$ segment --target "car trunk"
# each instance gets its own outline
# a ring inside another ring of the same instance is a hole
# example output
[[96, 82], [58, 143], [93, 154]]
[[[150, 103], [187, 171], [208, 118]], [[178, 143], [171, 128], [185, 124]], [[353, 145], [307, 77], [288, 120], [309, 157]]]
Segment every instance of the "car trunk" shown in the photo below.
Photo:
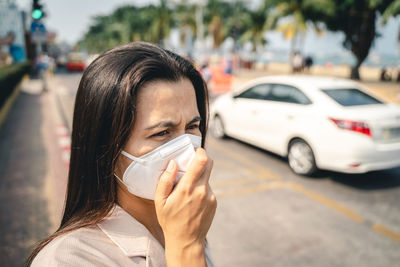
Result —
[[400, 143], [400, 108], [393, 105], [383, 104], [378, 104], [376, 105], [363, 105], [359, 106], [343, 107], [344, 110], [346, 110], [353, 120], [361, 121], [367, 123], [370, 128], [372, 135], [373, 140], [378, 143]]

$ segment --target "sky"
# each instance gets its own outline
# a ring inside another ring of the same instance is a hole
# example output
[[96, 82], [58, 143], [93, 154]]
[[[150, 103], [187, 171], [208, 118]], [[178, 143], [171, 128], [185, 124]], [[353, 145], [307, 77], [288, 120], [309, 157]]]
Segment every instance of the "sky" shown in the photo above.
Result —
[[[134, 4], [139, 6], [151, 3], [157, 4], [159, 0], [63, 0], [40, 0], [44, 5], [48, 15], [44, 21], [48, 29], [57, 33], [59, 39], [64, 40], [70, 43], [75, 43], [84, 35], [91, 23], [91, 19], [96, 15], [104, 15], [109, 14], [118, 7], [125, 4]], [[383, 35], [376, 39], [371, 51], [381, 54], [392, 55], [400, 58], [400, 48], [397, 40], [400, 26], [400, 16], [389, 20], [385, 26], [378, 25], [378, 31]], [[322, 36], [318, 36], [311, 30], [309, 30], [304, 41], [303, 50], [307, 53], [317, 52], [326, 53], [340, 53], [344, 51], [341, 43], [343, 39], [343, 35], [339, 33], [327, 33]], [[290, 42], [283, 39], [281, 34], [277, 32], [272, 32], [267, 35], [270, 48], [290, 49]], [[19, 7], [30, 12], [32, 0], [17, 0]], [[254, 3], [260, 0], [252, 0]]]

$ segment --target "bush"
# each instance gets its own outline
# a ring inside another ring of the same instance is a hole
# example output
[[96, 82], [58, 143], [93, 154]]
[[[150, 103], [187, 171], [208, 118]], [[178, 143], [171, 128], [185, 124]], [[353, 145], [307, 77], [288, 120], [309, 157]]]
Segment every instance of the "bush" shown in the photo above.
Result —
[[0, 107], [2, 107], [4, 103], [7, 99], [12, 93], [25, 74], [29, 73], [30, 67], [29, 61], [24, 63], [22, 63], [0, 68]]

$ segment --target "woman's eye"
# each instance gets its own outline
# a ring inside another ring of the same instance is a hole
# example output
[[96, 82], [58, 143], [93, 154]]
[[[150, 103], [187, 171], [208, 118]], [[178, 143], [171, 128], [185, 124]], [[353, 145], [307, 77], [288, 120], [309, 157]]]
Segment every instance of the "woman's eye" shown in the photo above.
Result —
[[186, 128], [189, 130], [191, 130], [199, 128], [199, 125], [195, 124], [193, 125], [191, 125]]
[[169, 133], [168, 132], [167, 130], [164, 130], [160, 132], [153, 135], [151, 136], [157, 137], [155, 136], [161, 137], [159, 136], [163, 136]]

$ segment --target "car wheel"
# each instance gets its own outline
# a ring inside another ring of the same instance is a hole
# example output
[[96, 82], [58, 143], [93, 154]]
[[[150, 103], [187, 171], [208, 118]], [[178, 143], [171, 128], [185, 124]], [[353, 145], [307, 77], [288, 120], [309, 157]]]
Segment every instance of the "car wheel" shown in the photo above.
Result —
[[213, 121], [212, 128], [212, 135], [217, 138], [221, 139], [226, 137], [225, 133], [224, 126], [222, 119], [217, 115], [218, 116], [215, 116]]
[[292, 141], [289, 146], [288, 157], [289, 166], [296, 174], [308, 176], [314, 175], [317, 169], [314, 154], [310, 146], [304, 141], [300, 139], [295, 139], [297, 140]]

